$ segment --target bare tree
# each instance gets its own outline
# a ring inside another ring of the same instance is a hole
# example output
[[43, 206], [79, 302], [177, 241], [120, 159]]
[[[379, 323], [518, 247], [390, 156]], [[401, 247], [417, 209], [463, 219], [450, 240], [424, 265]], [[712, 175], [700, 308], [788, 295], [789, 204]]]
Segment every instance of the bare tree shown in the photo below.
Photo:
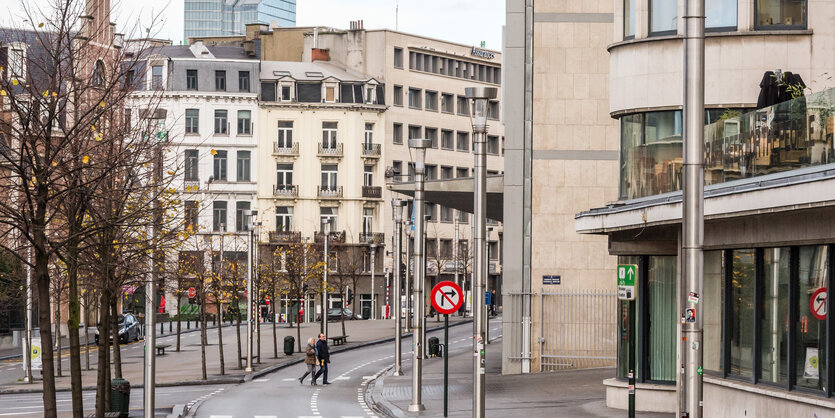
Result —
[[[279, 269], [282, 289], [290, 301], [303, 301], [310, 286], [315, 286], [320, 283], [323, 275], [324, 264], [321, 253], [316, 246], [306, 243], [298, 242], [280, 246], [273, 252], [273, 256], [278, 258], [283, 267]], [[300, 322], [302, 321], [298, 317], [296, 321], [297, 337], [297, 350], [301, 353]], [[292, 316], [288, 314], [288, 320], [292, 321]]]

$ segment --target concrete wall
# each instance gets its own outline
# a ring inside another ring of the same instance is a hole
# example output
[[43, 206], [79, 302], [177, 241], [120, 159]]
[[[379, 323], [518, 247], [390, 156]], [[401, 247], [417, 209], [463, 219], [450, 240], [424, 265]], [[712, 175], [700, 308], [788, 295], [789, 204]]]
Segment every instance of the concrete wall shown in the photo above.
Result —
[[835, 416], [835, 402], [822, 396], [818, 396], [780, 390], [761, 385], [757, 386], [735, 381], [710, 377], [706, 376], [704, 386], [704, 416], [709, 417], [826, 417]]

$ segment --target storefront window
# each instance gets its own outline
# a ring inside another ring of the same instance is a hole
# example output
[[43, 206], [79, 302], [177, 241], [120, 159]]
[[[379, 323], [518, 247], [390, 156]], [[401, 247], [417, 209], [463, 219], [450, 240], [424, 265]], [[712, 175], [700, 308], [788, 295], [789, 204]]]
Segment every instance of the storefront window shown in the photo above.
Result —
[[657, 35], [674, 34], [677, 29], [678, 2], [667, 0], [650, 0], [650, 9], [649, 13], [650, 17], [650, 27], [649, 29], [650, 35]]
[[730, 368], [729, 373], [736, 376], [751, 377], [753, 369], [754, 348], [754, 314], [755, 282], [755, 250], [734, 250], [732, 261], [731, 294], [731, 316], [730, 324], [731, 328], [730, 355]]
[[737, 26], [737, 15], [738, 9], [737, 0], [705, 0], [706, 30], [715, 29], [735, 29]]
[[788, 332], [787, 328], [788, 318], [788, 302], [790, 274], [789, 262], [790, 258], [790, 248], [771, 248], [763, 250], [763, 308], [760, 325], [761, 380], [785, 385], [788, 381]]
[[650, 256], [649, 260], [648, 279], [648, 313], [649, 321], [648, 372], [649, 379], [655, 381], [675, 381], [676, 336], [677, 305], [671, 302], [676, 301], [676, 276], [677, 256]]
[[722, 372], [722, 321], [724, 294], [724, 284], [723, 251], [705, 251], [704, 256], [704, 276], [703, 293], [701, 297], [702, 302], [704, 352], [703, 357], [704, 369], [717, 372]]
[[784, 28], [805, 28], [807, 16], [807, 0], [755, 0], [755, 7], [756, 29], [764, 30]]
[[796, 385], [802, 387], [821, 390], [825, 389], [826, 383], [825, 345], [826, 337], [826, 321], [818, 318], [825, 317], [825, 306], [822, 311], [811, 311], [826, 300], [817, 301], [816, 291], [826, 287], [827, 265], [827, 246], [808, 246], [799, 248], [799, 288], [797, 293], [799, 310], [798, 321], [795, 325], [795, 333], [797, 342], [795, 359], [796, 369]]
[[636, 8], [638, 0], [624, 0], [624, 39], [629, 39], [634, 38], [635, 34], [635, 20], [637, 12]]
[[[636, 347], [630, 350], [631, 344], [635, 343], [636, 325], [635, 301], [618, 301], [618, 348], [617, 371], [617, 377], [624, 379], [628, 378], [631, 364], [638, 368], [637, 362], [631, 359], [638, 353]], [[617, 258], [619, 264], [639, 264], [640, 257], [636, 256], [621, 256]]]

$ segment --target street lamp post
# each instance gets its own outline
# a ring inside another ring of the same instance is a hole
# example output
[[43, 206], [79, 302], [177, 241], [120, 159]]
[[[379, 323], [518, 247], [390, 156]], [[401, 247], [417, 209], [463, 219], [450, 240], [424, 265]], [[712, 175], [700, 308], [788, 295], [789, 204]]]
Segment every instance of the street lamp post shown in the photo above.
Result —
[[425, 337], [425, 305], [424, 296], [425, 274], [425, 245], [424, 190], [425, 160], [426, 150], [431, 144], [430, 139], [409, 139], [409, 147], [415, 149], [415, 188], [414, 211], [414, 240], [413, 245], [414, 257], [414, 302], [416, 310], [413, 326], [413, 358], [412, 401], [408, 408], [409, 412], [416, 412], [426, 410], [421, 400], [422, 392], [422, 359], [424, 355]]
[[329, 250], [328, 246], [330, 237], [330, 223], [326, 221], [323, 226], [324, 234], [324, 267], [323, 280], [321, 292], [322, 296], [321, 303], [321, 312], [320, 333], [327, 335], [327, 302], [328, 298], [327, 289], [327, 285], [329, 269]]
[[465, 89], [466, 98], [474, 100], [473, 138], [474, 152], [474, 205], [473, 228], [474, 232], [473, 267], [474, 276], [473, 297], [474, 328], [473, 349], [473, 417], [480, 418], [485, 417], [485, 347], [487, 324], [487, 309], [484, 297], [485, 293], [487, 273], [487, 261], [485, 256], [486, 210], [486, 137], [487, 133], [486, 112], [488, 100], [497, 97], [497, 89], [493, 87], [473, 87]]
[[395, 328], [395, 359], [393, 375], [398, 376], [403, 375], [401, 362], [402, 344], [402, 332], [400, 312], [401, 288], [400, 266], [402, 262], [401, 258], [402, 232], [402, 213], [405, 202], [399, 199], [392, 199], [393, 223], [394, 240], [393, 244], [394, 248], [394, 257], [392, 271], [393, 272], [395, 309], [394, 308]]
[[412, 276], [411, 267], [412, 261], [411, 257], [412, 253], [412, 242], [413, 234], [411, 230], [411, 224], [409, 220], [404, 220], [403, 225], [406, 229], [406, 233], [407, 237], [405, 241], [405, 262], [406, 266], [405, 273], [405, 288], [404, 290], [406, 307], [405, 332], [411, 332], [411, 319], [413, 315], [412, 296]]
[[376, 312], [375, 273], [375, 267], [376, 249], [377, 245], [372, 243], [370, 246], [370, 253], [371, 261], [370, 259], [371, 279], [371, 300], [372, 304], [371, 315], [371, 320], [376, 319]]
[[28, 262], [26, 266], [26, 314], [25, 323], [26, 329], [25, 333], [26, 345], [26, 349], [24, 361], [26, 362], [24, 382], [29, 383], [33, 383], [31, 361], [32, 331], [33, 297], [32, 282], [32, 272], [31, 268], [32, 254], [31, 245], [27, 251]]
[[257, 215], [257, 210], [244, 211], [244, 215], [248, 217], [248, 249], [247, 253], [248, 257], [247, 297], [247, 364], [245, 372], [253, 372], [252, 362], [253, 354], [253, 299], [254, 259], [254, 234], [255, 218]]

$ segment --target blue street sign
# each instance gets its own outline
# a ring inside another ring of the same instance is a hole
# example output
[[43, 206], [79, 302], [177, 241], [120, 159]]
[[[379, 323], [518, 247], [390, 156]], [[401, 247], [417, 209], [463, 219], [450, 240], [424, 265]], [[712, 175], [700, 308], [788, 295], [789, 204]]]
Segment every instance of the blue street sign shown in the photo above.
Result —
[[491, 305], [491, 292], [489, 291], [485, 291], [485, 304], [487, 305]]
[[411, 223], [410, 224], [411, 231], [414, 232], [415, 224], [415, 205], [412, 205]]

